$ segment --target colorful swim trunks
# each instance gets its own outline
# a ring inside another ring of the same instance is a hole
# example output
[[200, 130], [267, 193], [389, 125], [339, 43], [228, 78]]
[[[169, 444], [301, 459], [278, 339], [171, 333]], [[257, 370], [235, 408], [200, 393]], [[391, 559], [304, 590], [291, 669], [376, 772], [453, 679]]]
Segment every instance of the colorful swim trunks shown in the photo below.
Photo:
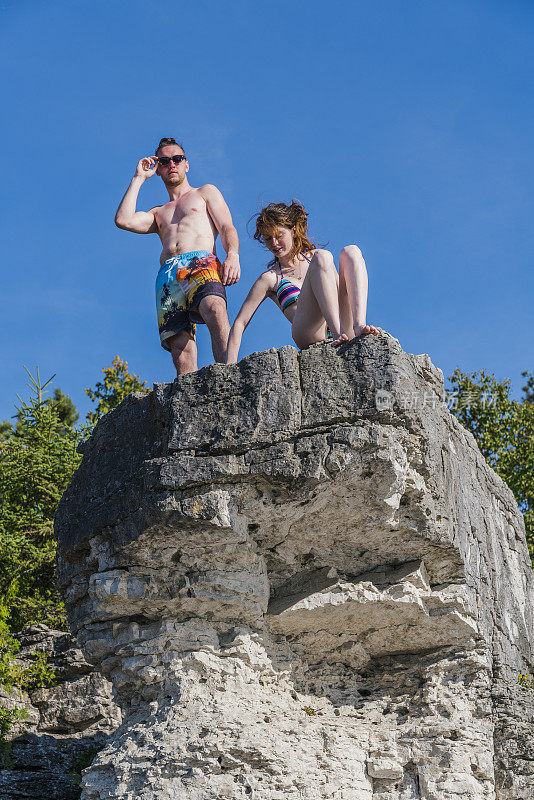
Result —
[[194, 336], [196, 329], [195, 323], [204, 323], [198, 312], [198, 305], [205, 296], [215, 295], [221, 297], [226, 301], [226, 293], [220, 277], [221, 264], [215, 255], [205, 250], [200, 250], [181, 254], [164, 262], [159, 271], [156, 280], [156, 302], [158, 323], [161, 345], [165, 350], [171, 350], [166, 341], [175, 334], [185, 331]]

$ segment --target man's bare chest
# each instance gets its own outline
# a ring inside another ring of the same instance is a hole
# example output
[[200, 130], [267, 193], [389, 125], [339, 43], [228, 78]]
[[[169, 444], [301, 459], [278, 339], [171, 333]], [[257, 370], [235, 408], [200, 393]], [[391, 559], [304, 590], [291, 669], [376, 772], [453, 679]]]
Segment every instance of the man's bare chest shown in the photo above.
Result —
[[205, 200], [199, 194], [191, 196], [189, 195], [181, 200], [168, 203], [160, 208], [157, 213], [157, 219], [160, 229], [168, 229], [176, 227], [187, 227], [190, 225], [196, 228], [205, 225], [210, 226], [209, 216]]

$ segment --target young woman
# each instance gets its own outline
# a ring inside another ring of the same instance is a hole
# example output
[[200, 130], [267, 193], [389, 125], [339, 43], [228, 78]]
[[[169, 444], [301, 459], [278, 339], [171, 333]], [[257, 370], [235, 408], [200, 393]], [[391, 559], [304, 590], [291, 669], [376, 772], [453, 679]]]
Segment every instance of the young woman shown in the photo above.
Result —
[[362, 335], [371, 334], [378, 335], [381, 330], [365, 322], [368, 286], [367, 270], [360, 249], [354, 244], [343, 248], [340, 255], [338, 275], [331, 252], [316, 248], [307, 236], [307, 213], [300, 202], [293, 200], [290, 206], [283, 203], [270, 203], [257, 216], [254, 238], [263, 243], [275, 256], [252, 286], [231, 329], [227, 349], [227, 363], [236, 363], [243, 333], [261, 303], [268, 297], [276, 303], [291, 323], [293, 339], [300, 349], [329, 338], [334, 345]]

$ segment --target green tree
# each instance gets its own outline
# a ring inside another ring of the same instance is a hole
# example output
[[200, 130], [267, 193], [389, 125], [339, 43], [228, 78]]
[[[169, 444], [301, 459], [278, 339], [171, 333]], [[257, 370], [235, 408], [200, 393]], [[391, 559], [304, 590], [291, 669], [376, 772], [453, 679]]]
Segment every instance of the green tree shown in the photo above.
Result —
[[522, 376], [527, 378], [526, 385], [522, 387], [522, 390], [525, 394], [525, 400], [531, 403], [534, 403], [534, 375], [527, 371], [522, 371]]
[[[79, 414], [75, 405], [70, 397], [64, 394], [60, 388], [55, 387], [53, 397], [45, 398], [41, 398], [43, 402], [50, 406], [54, 406], [58, 413], [58, 422], [63, 425], [72, 426], [79, 420]], [[14, 426], [9, 420], [0, 421], [0, 440], [7, 438], [16, 431], [20, 434], [22, 425], [27, 424], [24, 416], [19, 409], [13, 417], [16, 421]], [[36, 370], [38, 381], [39, 371], [38, 366]], [[54, 375], [46, 384], [48, 386]], [[43, 385], [41, 392], [46, 391]], [[27, 373], [32, 377], [25, 366]]]
[[[78, 412], [72, 400], [69, 396], [64, 394], [60, 388], [56, 387], [53, 391], [53, 397], [42, 398], [42, 402], [55, 409], [57, 420], [57, 425], [60, 427], [67, 426], [72, 428], [79, 418]], [[19, 409], [14, 418], [16, 420], [14, 428], [8, 420], [0, 424], [0, 437], [3, 430], [6, 436], [13, 434], [24, 436], [24, 426], [28, 426], [28, 420]], [[37, 366], [37, 376], [39, 371]]]
[[[519, 402], [510, 398], [510, 379], [498, 381], [494, 375], [482, 370], [467, 375], [456, 369], [449, 380], [453, 387], [451, 394], [454, 401], [450, 409], [465, 427], [472, 432], [482, 453], [490, 465], [511, 488], [521, 511], [524, 515], [528, 547], [534, 564], [534, 404], [532, 400], [533, 379], [532, 375], [523, 389], [524, 395]], [[523, 376], [530, 374], [524, 371]]]
[[48, 398], [45, 402], [50, 405], [54, 405], [58, 417], [62, 424], [68, 427], [73, 427], [79, 418], [79, 414], [74, 403], [69, 396], [64, 394], [60, 388], [56, 387], [52, 398]]
[[30, 400], [26, 402], [21, 399], [14, 416], [15, 425], [8, 421], [0, 424], [0, 611], [8, 631], [17, 631], [26, 624], [40, 622], [61, 628], [66, 627], [63, 603], [55, 588], [55, 539], [53, 533], [53, 517], [58, 503], [81, 459], [77, 451], [77, 444], [89, 434], [98, 418], [117, 405], [131, 391], [147, 391], [146, 384], [136, 375], [128, 374], [127, 363], [117, 356], [111, 366], [104, 368], [105, 381], [85, 391], [97, 404], [96, 411], [88, 413], [88, 423], [77, 427], [78, 413], [71, 399], [56, 387], [51, 397], [46, 396], [54, 376], [42, 384], [38, 368], [34, 378], [29, 371]]
[[29, 372], [30, 400], [17, 407], [17, 424], [11, 434], [0, 440], [0, 605], [7, 607], [6, 620], [9, 630], [16, 630], [32, 622], [43, 622], [58, 627], [65, 627], [63, 604], [55, 587], [55, 542], [52, 522], [55, 509], [81, 459], [76, 450], [80, 435], [67, 420], [72, 417], [72, 410], [62, 394], [49, 403], [43, 395], [52, 378], [42, 384], [38, 369], [35, 379]]
[[87, 419], [90, 424], [94, 425], [101, 416], [118, 406], [123, 399], [132, 392], [148, 392], [146, 381], [142, 381], [139, 376], [128, 372], [128, 364], [117, 355], [110, 366], [106, 367], [102, 370], [104, 374], [104, 382], [97, 382], [95, 389], [85, 389], [85, 392], [96, 405], [96, 410], [88, 412]]
[[[81, 459], [77, 451], [78, 442], [90, 433], [96, 420], [132, 391], [147, 391], [138, 376], [127, 374], [127, 364], [117, 357], [111, 367], [104, 369], [105, 381], [86, 393], [98, 403], [96, 413], [89, 414], [89, 423], [75, 428], [78, 414], [72, 400], [58, 388], [54, 389], [53, 397], [44, 398], [53, 377], [42, 384], [38, 367], [34, 378], [29, 371], [30, 400], [26, 402], [21, 399], [14, 416], [15, 424], [8, 421], [0, 422], [0, 684], [6, 691], [49, 685], [54, 679], [54, 672], [47, 666], [45, 654], [36, 654], [33, 664], [23, 669], [15, 662], [19, 641], [12, 635], [29, 623], [42, 622], [56, 628], [67, 629], [64, 605], [55, 587], [55, 558], [56, 544], [53, 532], [53, 516], [59, 501]], [[0, 766], [5, 755], [5, 737], [14, 723], [23, 720], [27, 713], [21, 708], [10, 710], [0, 705]]]

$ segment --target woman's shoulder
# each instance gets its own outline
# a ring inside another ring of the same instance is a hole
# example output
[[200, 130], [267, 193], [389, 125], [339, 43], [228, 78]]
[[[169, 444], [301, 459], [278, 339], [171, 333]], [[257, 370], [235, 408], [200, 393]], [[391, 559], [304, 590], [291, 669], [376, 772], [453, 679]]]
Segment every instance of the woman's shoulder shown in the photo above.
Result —
[[258, 279], [266, 288], [270, 289], [274, 289], [278, 281], [279, 276], [277, 272], [275, 267], [268, 267], [261, 273]]

